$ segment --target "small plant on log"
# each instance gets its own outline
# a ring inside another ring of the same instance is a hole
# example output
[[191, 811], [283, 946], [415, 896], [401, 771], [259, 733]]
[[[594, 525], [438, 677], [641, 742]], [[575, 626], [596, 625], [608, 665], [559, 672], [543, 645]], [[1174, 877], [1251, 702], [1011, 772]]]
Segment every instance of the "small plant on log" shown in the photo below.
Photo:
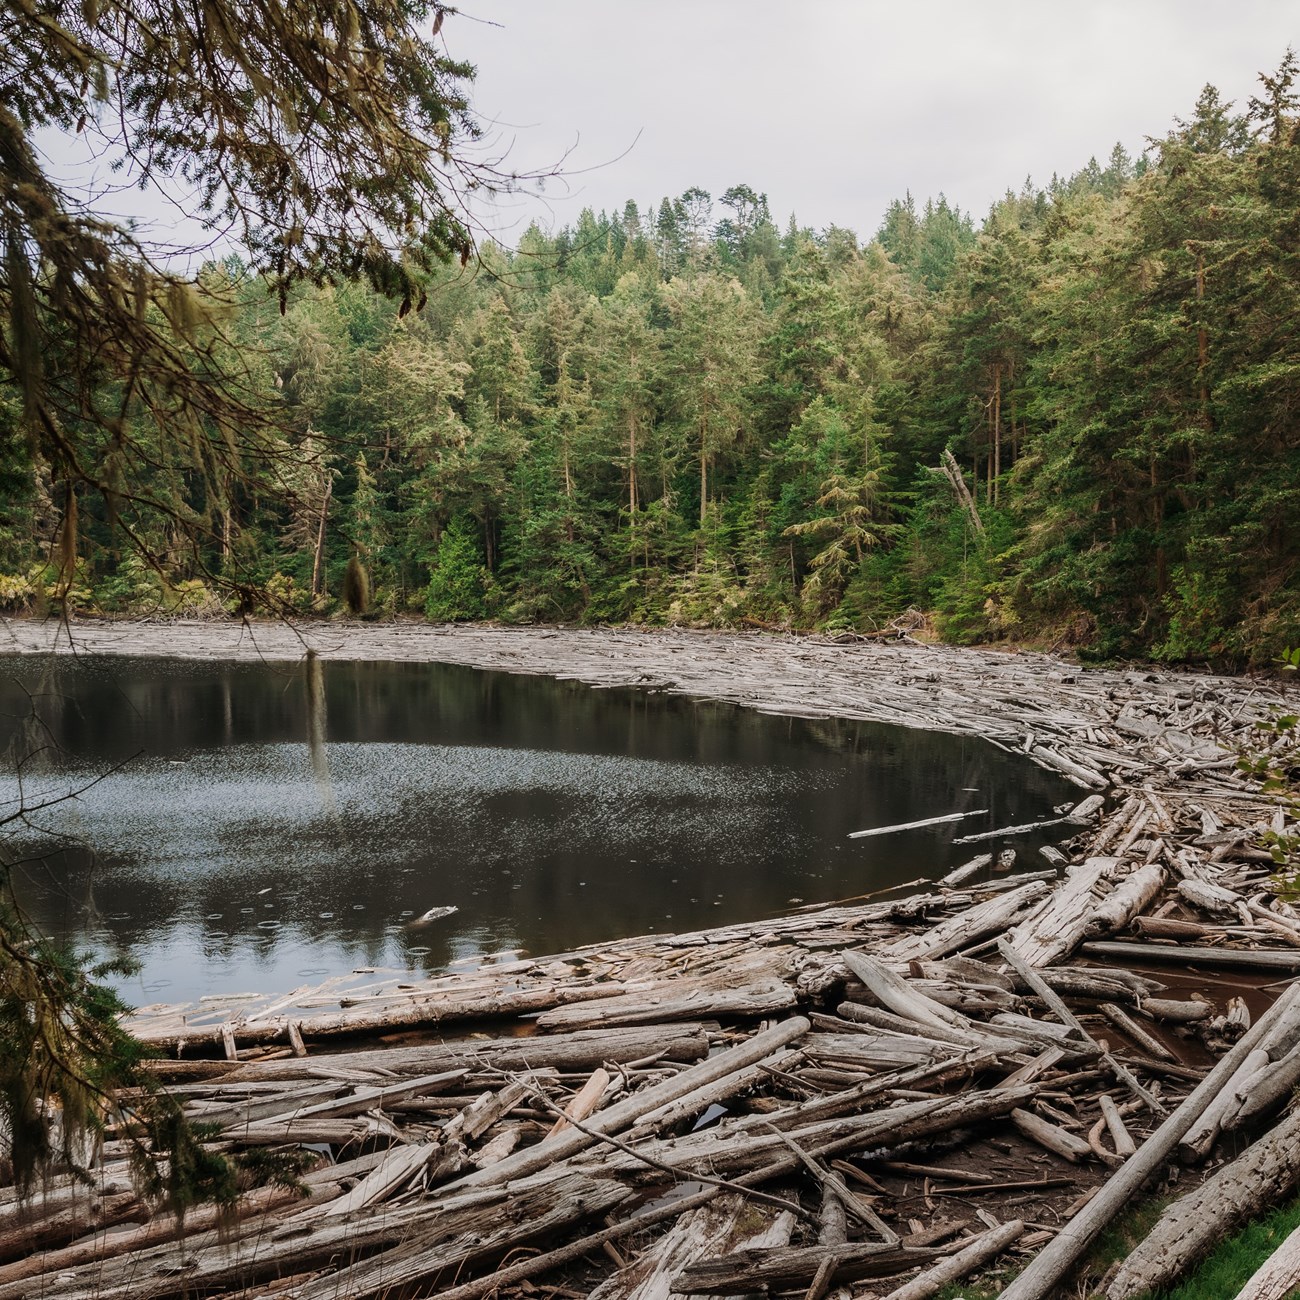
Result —
[[[1292, 822], [1300, 820], [1300, 715], [1278, 713], [1255, 725], [1256, 742], [1240, 755], [1238, 765], [1241, 771], [1259, 781], [1262, 790], [1281, 795]], [[1262, 840], [1277, 866], [1279, 883], [1292, 893], [1300, 890], [1300, 837], [1294, 833], [1271, 829], [1263, 833]], [[1278, 661], [1283, 671], [1300, 671], [1300, 646], [1283, 652]]]

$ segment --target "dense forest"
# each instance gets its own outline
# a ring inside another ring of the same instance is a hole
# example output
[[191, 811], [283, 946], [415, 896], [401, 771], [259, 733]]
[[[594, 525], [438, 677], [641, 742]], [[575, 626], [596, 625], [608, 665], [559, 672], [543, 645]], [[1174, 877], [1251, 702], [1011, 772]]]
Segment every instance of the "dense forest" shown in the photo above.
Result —
[[[420, 612], [434, 619], [636, 622], [875, 629], [914, 609], [948, 640], [1019, 640], [1107, 655], [1229, 664], [1265, 660], [1300, 639], [1300, 336], [1300, 127], [1292, 55], [1240, 112], [1208, 86], [1188, 116], [1135, 161], [1121, 147], [1068, 178], [1008, 191], [979, 224], [944, 199], [894, 201], [873, 237], [773, 220], [765, 195], [746, 185], [593, 214], [554, 234], [531, 226], [512, 248], [483, 246], [477, 266], [446, 268], [409, 312], [362, 284], [300, 285], [282, 303], [234, 257], [203, 272], [229, 304], [209, 346], [240, 358], [251, 399], [277, 416], [236, 467], [199, 441], [131, 424], [131, 394], [106, 376], [101, 401], [121, 419], [88, 421], [78, 444], [94, 475], [52, 469], [21, 432], [21, 397], [0, 393], [0, 608], [40, 608], [52, 595], [94, 612], [206, 611], [252, 599], [301, 611]], [[118, 477], [132, 490], [94, 495], [78, 484]], [[75, 554], [75, 579], [58, 581], [58, 553]]]

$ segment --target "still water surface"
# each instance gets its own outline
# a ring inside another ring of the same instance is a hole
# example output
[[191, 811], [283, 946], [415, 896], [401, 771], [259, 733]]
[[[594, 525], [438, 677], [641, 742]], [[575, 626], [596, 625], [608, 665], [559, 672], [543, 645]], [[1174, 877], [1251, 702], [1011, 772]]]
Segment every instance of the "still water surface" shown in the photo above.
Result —
[[[1040, 819], [1078, 793], [1051, 775], [977, 740], [851, 722], [774, 718], [718, 704], [435, 664], [324, 664], [324, 746], [308, 746], [310, 711], [303, 667], [97, 657], [0, 659], [0, 748], [6, 756], [0, 815], [88, 785], [77, 797], [31, 813], [26, 826], [10, 824], [0, 845], [7, 860], [25, 860], [16, 877], [24, 904], [42, 930], [99, 956], [127, 956], [140, 968], [118, 986], [136, 1004], [242, 990], [276, 991], [371, 964], [435, 970], [509, 950], [540, 954], [630, 934], [688, 929], [778, 913], [794, 902], [837, 899], [941, 874], [977, 851], [950, 843], [953, 835]], [[952, 825], [852, 842], [849, 831], [982, 807], [990, 812]], [[1040, 838], [1015, 840], [1027, 868]], [[420, 925], [427, 910], [446, 907], [457, 912]]]

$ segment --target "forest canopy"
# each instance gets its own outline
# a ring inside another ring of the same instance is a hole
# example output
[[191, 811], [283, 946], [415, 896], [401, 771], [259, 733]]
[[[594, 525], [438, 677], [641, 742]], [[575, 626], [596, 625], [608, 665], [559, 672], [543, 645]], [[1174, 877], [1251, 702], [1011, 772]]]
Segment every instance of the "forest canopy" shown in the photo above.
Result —
[[[1019, 639], [1102, 654], [1235, 663], [1267, 658], [1298, 637], [1296, 502], [1300, 492], [1300, 143], [1291, 53], [1242, 110], [1211, 88], [1136, 160], [1121, 148], [1069, 175], [1007, 191], [979, 223], [943, 198], [895, 200], [872, 236], [775, 220], [763, 193], [747, 184], [594, 213], [559, 231], [532, 226], [512, 249], [484, 242], [467, 272], [468, 233], [450, 203], [426, 220], [430, 193], [448, 195], [434, 101], [445, 110], [449, 143], [472, 136], [457, 64], [437, 63], [439, 81], [394, 91], [394, 111], [413, 104], [431, 169], [419, 175], [423, 209], [371, 198], [373, 180], [327, 174], [320, 206], [290, 204], [250, 227], [246, 255], [206, 265], [196, 291], [224, 308], [216, 325], [189, 325], [164, 273], [146, 300], [120, 286], [122, 312], [147, 321], [185, 376], [236, 362], [239, 406], [198, 412], [184, 433], [169, 413], [185, 392], [69, 331], [60, 310], [58, 271], [27, 251], [31, 289], [7, 273], [2, 486], [13, 507], [0, 530], [0, 600], [30, 608], [55, 595], [101, 611], [219, 609], [231, 588], [279, 608], [417, 613], [440, 619], [673, 622], [873, 630], [914, 609], [950, 640]], [[30, 432], [31, 339], [93, 381], [91, 397], [62, 392], [57, 417], [78, 455]], [[305, 97], [271, 115], [301, 124], [324, 99], [307, 71]], [[164, 116], [171, 166], [200, 132]], [[25, 130], [42, 114], [80, 112], [64, 103], [20, 109]], [[211, 211], [243, 219], [227, 194], [213, 194]], [[383, 131], [356, 166], [380, 165]], [[116, 548], [124, 516], [138, 546]], [[372, 223], [386, 252], [367, 261]], [[373, 206], [347, 210], [350, 188]], [[334, 256], [355, 235], [354, 260]]]

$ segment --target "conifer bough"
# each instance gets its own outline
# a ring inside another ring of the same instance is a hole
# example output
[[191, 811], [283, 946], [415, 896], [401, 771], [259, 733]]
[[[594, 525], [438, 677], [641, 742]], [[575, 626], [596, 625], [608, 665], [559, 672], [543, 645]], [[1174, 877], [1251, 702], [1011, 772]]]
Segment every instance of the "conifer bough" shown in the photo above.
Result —
[[232, 275], [178, 272], [175, 245], [158, 245], [95, 212], [93, 199], [58, 181], [44, 162], [53, 138], [85, 137], [94, 156], [132, 185], [161, 194], [210, 233], [209, 257], [234, 245], [283, 306], [294, 284], [360, 279], [401, 301], [403, 312], [422, 303], [424, 277], [439, 262], [470, 259], [474, 246], [466, 194], [512, 186], [513, 179], [470, 153], [479, 133], [465, 94], [474, 69], [441, 53], [439, 33], [447, 9], [418, 0], [205, 0], [192, 4], [159, 0], [0, 0], [0, 408], [0, 426], [23, 425], [36, 463], [49, 465], [54, 518], [62, 519], [61, 559], [74, 551], [77, 495], [102, 496], [121, 537], [161, 574], [166, 565], [148, 524], [159, 517], [197, 553], [237, 490], [283, 460], [262, 378], [226, 330]]

